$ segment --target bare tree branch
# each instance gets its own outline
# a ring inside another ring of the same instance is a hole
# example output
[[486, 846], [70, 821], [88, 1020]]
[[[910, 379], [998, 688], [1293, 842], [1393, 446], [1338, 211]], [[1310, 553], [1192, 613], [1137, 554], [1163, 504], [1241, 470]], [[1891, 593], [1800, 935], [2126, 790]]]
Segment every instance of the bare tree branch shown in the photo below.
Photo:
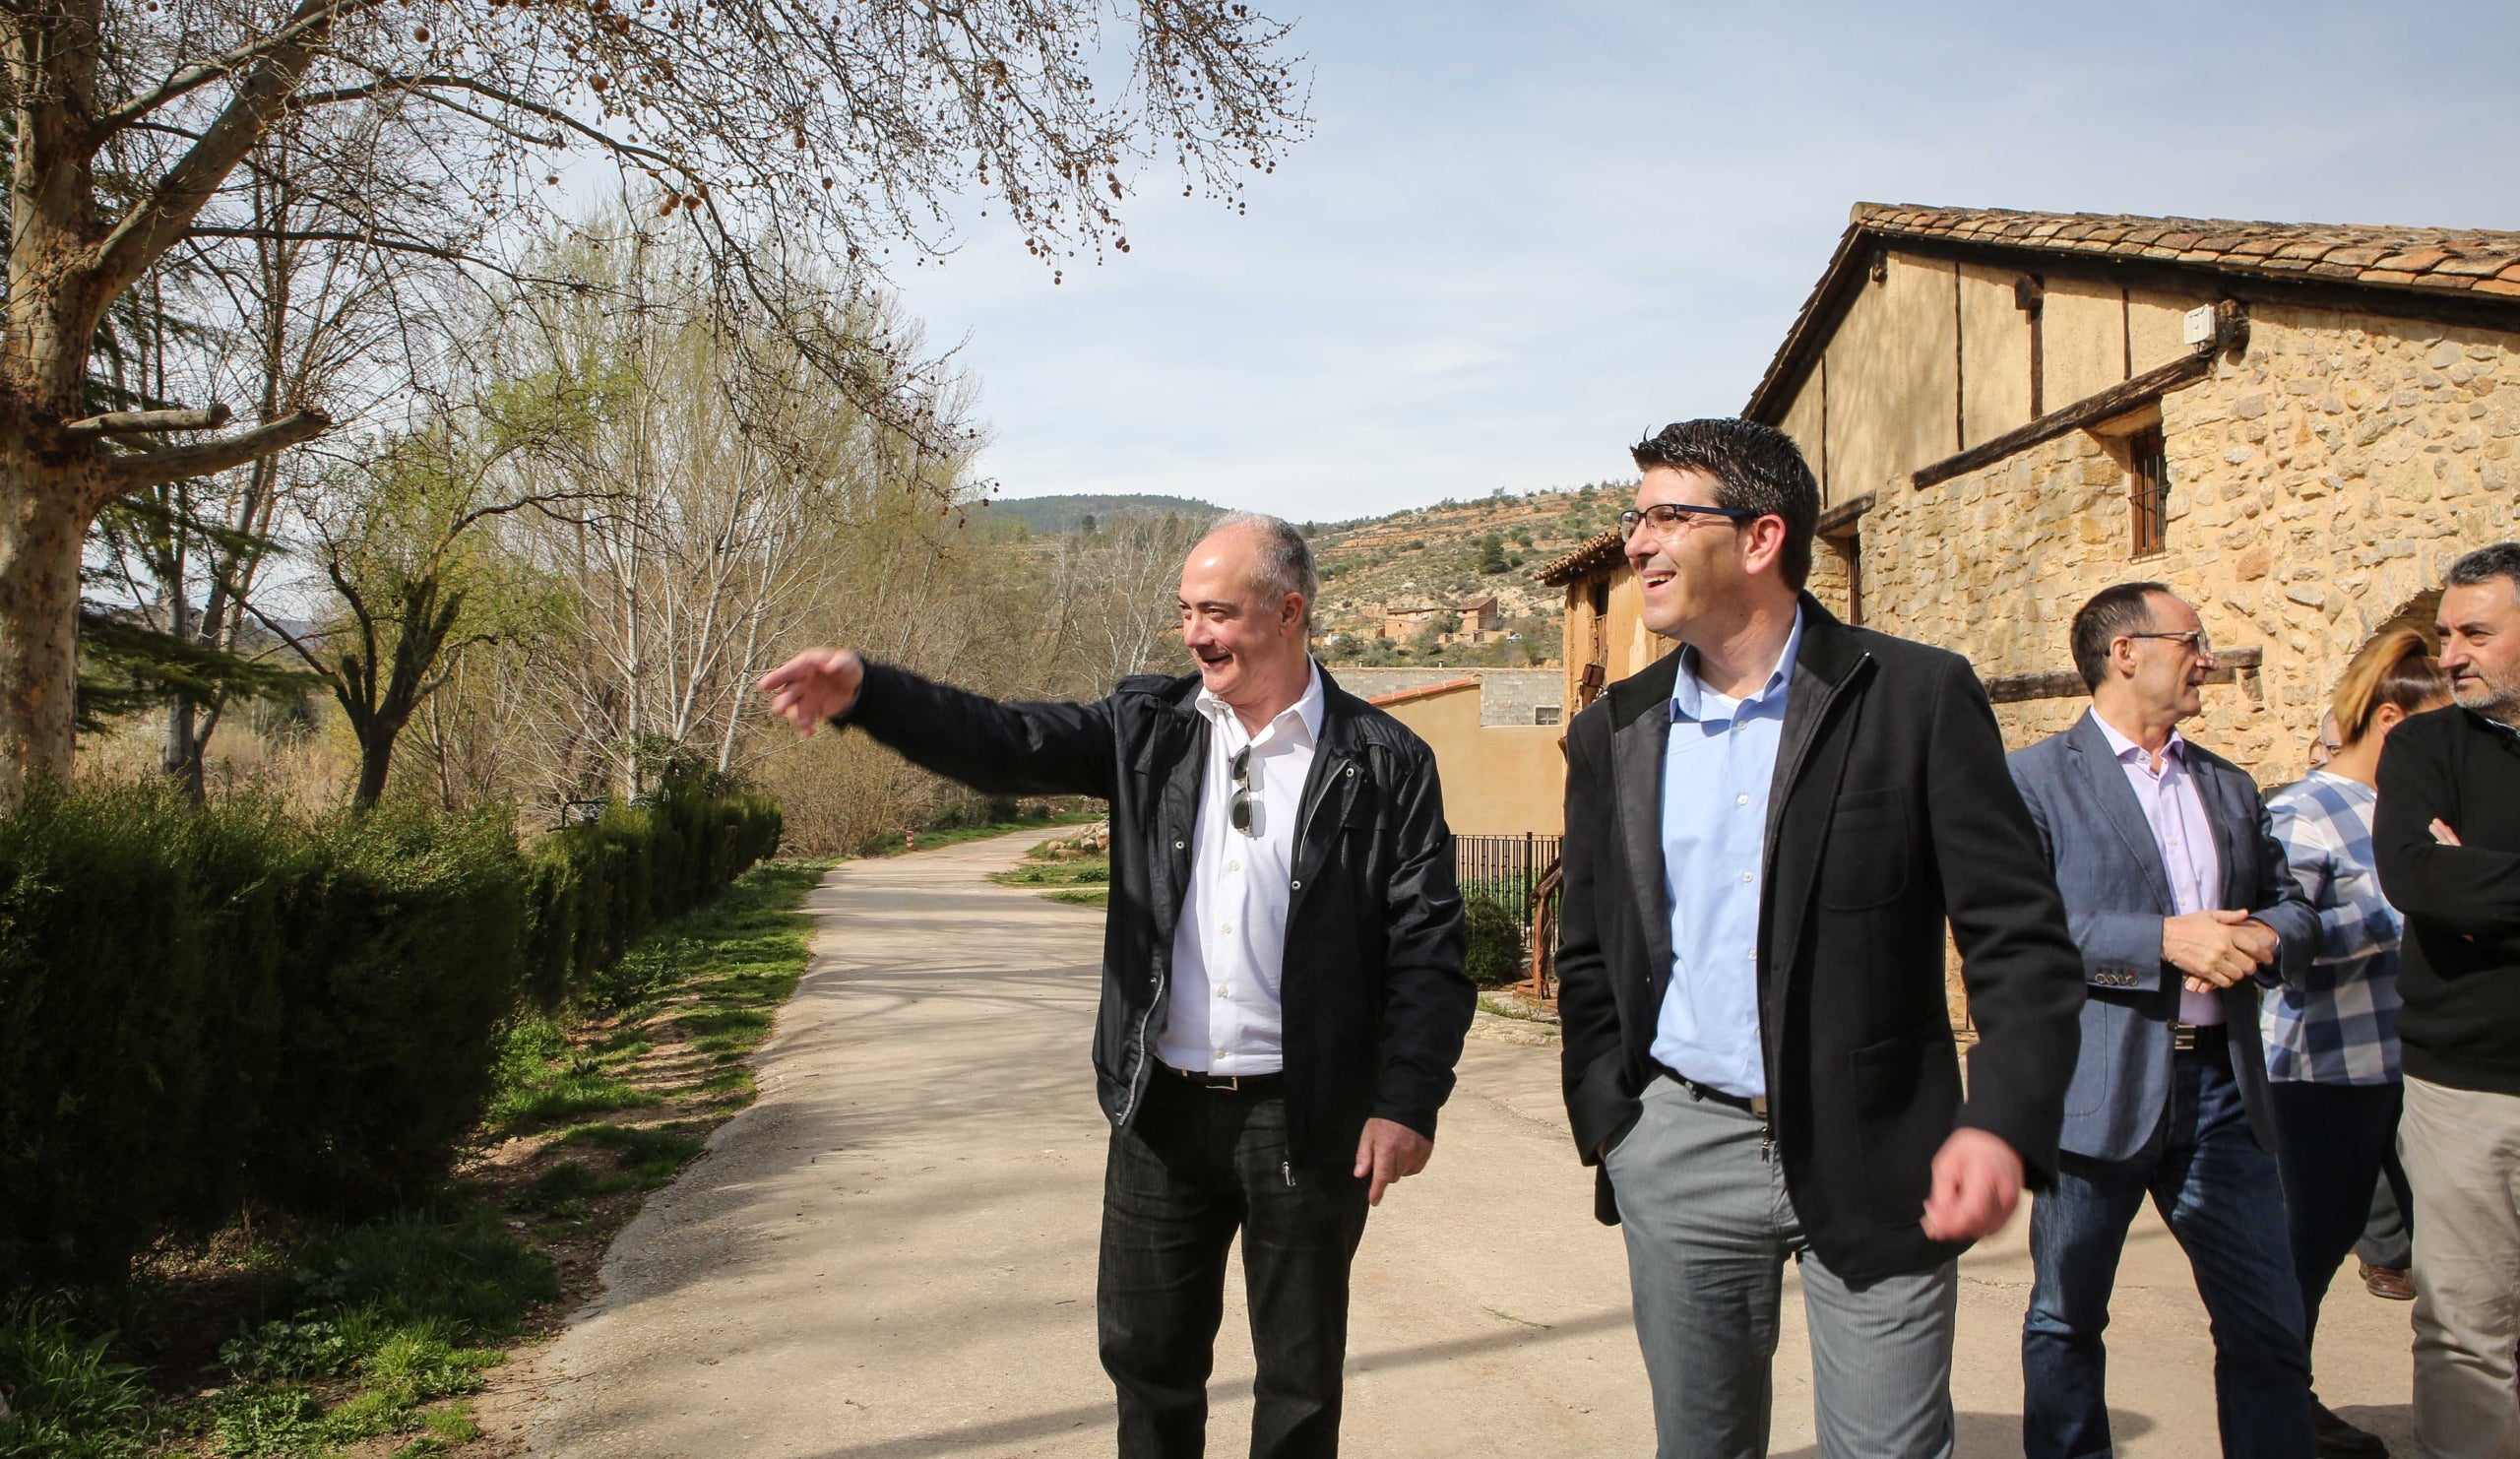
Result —
[[223, 403], [204, 408], [113, 412], [71, 422], [61, 427], [63, 435], [99, 437], [112, 435], [213, 429], [226, 424], [232, 412]]
[[333, 422], [321, 412], [301, 411], [229, 436], [181, 447], [133, 453], [112, 459], [100, 472], [112, 495], [166, 481], [212, 475], [237, 467], [320, 435]]
[[312, 35], [336, 24], [341, 17], [382, 4], [385, 0], [335, 0], [331, 4], [310, 0], [281, 28], [212, 59], [179, 70], [147, 93], [137, 96], [94, 120], [91, 135], [99, 141], [118, 129], [138, 124], [152, 113], [201, 87], [231, 77], [249, 63], [290, 47], [301, 47]]

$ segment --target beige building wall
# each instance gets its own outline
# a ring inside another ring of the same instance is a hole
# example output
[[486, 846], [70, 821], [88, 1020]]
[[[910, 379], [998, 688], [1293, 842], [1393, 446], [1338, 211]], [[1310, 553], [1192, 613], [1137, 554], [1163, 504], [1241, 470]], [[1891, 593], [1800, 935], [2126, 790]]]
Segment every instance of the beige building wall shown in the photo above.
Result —
[[2125, 296], [2117, 285], [2066, 275], [2048, 278], [2042, 319], [2044, 369], [2042, 410], [2051, 412], [2108, 389], [2127, 379], [2127, 317]]
[[[2478, 545], [2520, 537], [2514, 471], [2520, 469], [2520, 335], [2264, 305], [2252, 308], [2247, 352], [2161, 402], [2171, 479], [2167, 551], [2132, 559], [2126, 471], [2110, 438], [2076, 431], [1971, 474], [1922, 488], [1886, 490], [1861, 525], [1867, 624], [1965, 653], [1984, 676], [2070, 668], [2066, 627], [2081, 602], [2110, 582], [2162, 579], [2196, 605], [2218, 646], [2262, 650], [2262, 668], [2230, 686], [2210, 686], [2194, 737], [2274, 785], [2295, 778], [2325, 699], [2354, 651], [2438, 580], [2452, 558]], [[2015, 747], [2069, 724], [2083, 704], [2066, 698], [1998, 706]]]
[[1825, 367], [1830, 388], [1825, 448], [1829, 469], [1824, 507], [1875, 490], [1893, 477], [1958, 451], [1958, 306], [1953, 265], [1891, 253], [1882, 283], [1866, 283], [1826, 346]]
[[1964, 423], [1962, 449], [1980, 444], [2030, 421], [2031, 370], [2029, 316], [2017, 306], [2015, 287], [2019, 270], [1965, 263], [1957, 266], [1957, 285], [1962, 335], [1966, 348], [1962, 378]]
[[[1835, 505], [2031, 421], [2031, 324], [2015, 298], [2021, 268], [1950, 262], [1893, 252], [1883, 282], [1864, 284], [1780, 420], [1822, 480], [1824, 505]], [[2041, 410], [2053, 412], [2184, 353], [2182, 319], [2187, 309], [2212, 302], [2211, 294], [2129, 290], [2099, 278], [2052, 270], [2043, 275]]]
[[1825, 371], [1814, 367], [1807, 375], [1778, 427], [1793, 439], [1820, 482], [1824, 501], [1829, 490], [1825, 451]]
[[2135, 375], [2168, 363], [2189, 351], [2183, 340], [2183, 319], [2188, 310], [2215, 302], [2212, 293], [2201, 290], [2185, 293], [2172, 293], [2143, 290], [2130, 290], [2127, 301], [2126, 330]]
[[1558, 727], [1482, 727], [1480, 722], [1480, 686], [1475, 681], [1396, 696], [1378, 705], [1424, 739], [1435, 754], [1447, 822], [1453, 833], [1463, 835], [1560, 834], [1563, 822], [1564, 763]]

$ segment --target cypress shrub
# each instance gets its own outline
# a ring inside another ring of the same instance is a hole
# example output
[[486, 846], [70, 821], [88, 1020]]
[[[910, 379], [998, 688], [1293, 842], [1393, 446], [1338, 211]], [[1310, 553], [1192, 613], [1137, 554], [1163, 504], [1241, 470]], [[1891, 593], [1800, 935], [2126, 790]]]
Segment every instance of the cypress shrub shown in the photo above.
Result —
[[0, 1286], [111, 1281], [152, 1240], [213, 1231], [255, 1202], [288, 1213], [364, 1216], [426, 1198], [482, 1115], [504, 1029], [522, 1004], [558, 1008], [583, 996], [643, 930], [708, 900], [778, 844], [779, 812], [766, 798], [676, 780], [649, 805], [624, 806], [520, 849], [504, 812], [451, 817], [400, 806], [309, 819], [249, 796], [195, 809], [165, 786], [35, 790], [0, 825]]
[[422, 1198], [437, 1186], [488, 1097], [500, 1035], [518, 999], [525, 932], [525, 866], [504, 814], [442, 817], [408, 807], [386, 807], [319, 824], [287, 867], [283, 917], [291, 944], [275, 970], [284, 1013], [282, 1051], [252, 1171], [257, 1191], [283, 1209], [366, 1216]]
[[258, 1120], [279, 1016], [270, 979], [272, 824], [251, 814], [200, 819], [173, 792], [153, 785], [79, 795], [45, 785], [31, 791], [18, 814], [0, 821], [0, 1271], [52, 1269], [81, 1278], [107, 1275], [158, 1229], [211, 1226], [243, 1195], [242, 1160], [203, 1160], [205, 1148], [240, 1153]]
[[668, 774], [658, 792], [639, 804], [609, 804], [598, 818], [552, 831], [528, 848], [528, 997], [536, 1010], [550, 1014], [595, 994], [599, 980], [651, 926], [714, 901], [746, 868], [777, 852], [783, 822], [775, 801], [753, 793], [712, 785], [703, 773]]

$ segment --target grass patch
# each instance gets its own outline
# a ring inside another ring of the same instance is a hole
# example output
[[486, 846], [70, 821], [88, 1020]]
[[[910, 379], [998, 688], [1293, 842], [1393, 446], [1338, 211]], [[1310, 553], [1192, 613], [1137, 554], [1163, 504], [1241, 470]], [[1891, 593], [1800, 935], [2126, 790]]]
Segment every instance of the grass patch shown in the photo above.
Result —
[[1042, 856], [1037, 851], [1025, 863], [1005, 871], [992, 874], [991, 879], [1002, 884], [1035, 890], [1045, 899], [1071, 905], [1094, 907], [1108, 906], [1110, 867], [1108, 855]]
[[1062, 811], [1040, 818], [1000, 820], [978, 825], [920, 830], [915, 833], [916, 845], [912, 848], [898, 835], [889, 835], [864, 847], [863, 855], [870, 856], [889, 856], [1005, 835], [1013, 832], [1053, 826], [1090, 824], [1105, 818], [1108, 811], [1099, 808]]
[[610, 1151], [619, 1170], [647, 1189], [668, 1183], [680, 1167], [702, 1151], [703, 1137], [675, 1128], [636, 1128], [612, 1124], [589, 1124], [564, 1132], [553, 1143], [560, 1148], [595, 1148]]

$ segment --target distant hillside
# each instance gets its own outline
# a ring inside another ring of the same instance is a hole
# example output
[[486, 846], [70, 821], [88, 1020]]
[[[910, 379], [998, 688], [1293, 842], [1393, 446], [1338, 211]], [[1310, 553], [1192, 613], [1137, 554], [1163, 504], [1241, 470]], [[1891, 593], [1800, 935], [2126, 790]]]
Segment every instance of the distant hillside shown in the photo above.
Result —
[[983, 510], [983, 520], [1020, 522], [1031, 534], [1054, 534], [1083, 530], [1090, 520], [1096, 526], [1128, 519], [1160, 518], [1169, 514], [1191, 520], [1222, 515], [1224, 509], [1203, 501], [1156, 494], [1108, 495], [1073, 494], [991, 501]]
[[[1326, 662], [1376, 666], [1505, 666], [1553, 661], [1558, 654], [1563, 592], [1537, 584], [1534, 576], [1545, 563], [1608, 530], [1632, 497], [1633, 482], [1604, 482], [1517, 494], [1503, 492], [1345, 522], [1300, 524], [1314, 545], [1323, 581], [1316, 625], [1328, 638]], [[1098, 529], [1118, 521], [1177, 515], [1189, 521], [1222, 514], [1222, 507], [1168, 495], [1073, 495], [992, 501], [975, 519], [1012, 539], [1031, 539], [1028, 553], [1045, 561], [1055, 535], [1083, 531], [1089, 514]], [[1522, 636], [1510, 644], [1435, 647], [1421, 641], [1379, 638], [1384, 609], [1451, 605], [1494, 593], [1506, 629]]]
[[[1312, 538], [1323, 580], [1319, 626], [1334, 635], [1329, 662], [1403, 665], [1514, 664], [1557, 657], [1563, 592], [1537, 584], [1535, 574], [1550, 560], [1607, 530], [1631, 499], [1632, 483], [1619, 482], [1442, 502], [1378, 518], [1320, 527]], [[1429, 654], [1422, 646], [1375, 640], [1384, 607], [1451, 604], [1491, 593], [1497, 596], [1506, 627], [1524, 635], [1534, 653], [1448, 649]], [[1488, 537], [1496, 538], [1496, 551], [1485, 550]]]

